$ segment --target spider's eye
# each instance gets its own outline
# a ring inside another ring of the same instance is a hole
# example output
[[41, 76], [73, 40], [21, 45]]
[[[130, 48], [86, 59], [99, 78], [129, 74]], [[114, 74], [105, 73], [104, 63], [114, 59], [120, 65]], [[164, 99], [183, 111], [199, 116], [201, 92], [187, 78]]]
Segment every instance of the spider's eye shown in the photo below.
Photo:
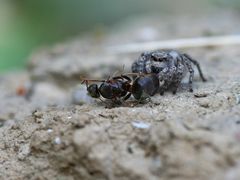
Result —
[[163, 60], [161, 57], [156, 54], [152, 54], [151, 56], [154, 61], [157, 61], [162, 62]]

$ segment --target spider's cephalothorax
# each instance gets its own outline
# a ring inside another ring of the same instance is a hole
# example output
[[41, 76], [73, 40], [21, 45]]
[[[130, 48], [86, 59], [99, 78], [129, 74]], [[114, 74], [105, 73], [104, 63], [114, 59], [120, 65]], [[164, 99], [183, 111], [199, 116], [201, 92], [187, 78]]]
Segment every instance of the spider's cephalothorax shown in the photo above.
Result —
[[135, 73], [152, 73], [157, 74], [160, 84], [159, 90], [161, 95], [163, 95], [165, 91], [171, 88], [174, 94], [176, 93], [177, 89], [180, 84], [182, 80], [188, 72], [190, 73], [189, 78], [189, 91], [191, 92], [193, 91], [192, 86], [193, 79], [194, 75], [194, 70], [192, 66], [193, 63], [197, 68], [201, 77], [202, 81], [207, 81], [204, 77], [199, 64], [196, 60], [192, 59], [189, 55], [180, 53], [174, 50], [160, 50], [158, 51], [148, 52], [142, 53], [140, 57], [132, 64], [132, 72]]

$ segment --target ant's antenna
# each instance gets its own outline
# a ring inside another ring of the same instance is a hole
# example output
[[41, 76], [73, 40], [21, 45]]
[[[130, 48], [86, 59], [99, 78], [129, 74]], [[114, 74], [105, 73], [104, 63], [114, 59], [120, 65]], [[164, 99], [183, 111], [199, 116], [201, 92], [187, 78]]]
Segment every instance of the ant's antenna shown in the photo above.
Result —
[[87, 83], [86, 84], [90, 82], [105, 82], [105, 80], [92, 79], [88, 79], [81, 77], [80, 78], [81, 82], [82, 80], [81, 84]]

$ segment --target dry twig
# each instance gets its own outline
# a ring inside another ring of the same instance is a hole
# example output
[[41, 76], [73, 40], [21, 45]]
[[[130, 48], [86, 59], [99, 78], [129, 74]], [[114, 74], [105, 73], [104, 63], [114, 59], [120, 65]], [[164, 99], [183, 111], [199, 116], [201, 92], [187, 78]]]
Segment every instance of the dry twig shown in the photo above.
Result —
[[140, 43], [136, 43], [117, 46], [112, 47], [108, 47], [107, 50], [108, 52], [116, 54], [121, 53], [134, 53], [146, 51], [150, 51], [160, 49], [178, 49], [189, 48], [202, 47], [206, 47], [213, 46], [213, 47], [217, 46], [236, 45], [240, 45], [240, 35], [230, 35], [226, 36], [206, 37], [193, 38], [185, 39], [170, 40], [164, 41], [159, 41]]

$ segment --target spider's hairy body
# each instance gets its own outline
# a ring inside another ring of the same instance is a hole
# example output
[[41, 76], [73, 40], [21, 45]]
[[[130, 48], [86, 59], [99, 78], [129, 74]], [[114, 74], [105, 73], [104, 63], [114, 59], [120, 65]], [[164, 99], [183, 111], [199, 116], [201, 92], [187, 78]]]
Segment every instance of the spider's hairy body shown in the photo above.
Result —
[[192, 59], [189, 55], [181, 53], [177, 51], [173, 50], [157, 50], [159, 51], [146, 52], [141, 54], [141, 55], [132, 65], [132, 72], [135, 73], [152, 73], [157, 74], [160, 83], [160, 87], [159, 88], [160, 94], [164, 94], [165, 91], [171, 88], [173, 93], [175, 94], [181, 82], [188, 72], [189, 72], [189, 91], [193, 92], [192, 85], [194, 74], [194, 70], [192, 66], [193, 63], [197, 68], [199, 72], [200, 76], [203, 81], [207, 81], [203, 75], [199, 64], [196, 60]]

